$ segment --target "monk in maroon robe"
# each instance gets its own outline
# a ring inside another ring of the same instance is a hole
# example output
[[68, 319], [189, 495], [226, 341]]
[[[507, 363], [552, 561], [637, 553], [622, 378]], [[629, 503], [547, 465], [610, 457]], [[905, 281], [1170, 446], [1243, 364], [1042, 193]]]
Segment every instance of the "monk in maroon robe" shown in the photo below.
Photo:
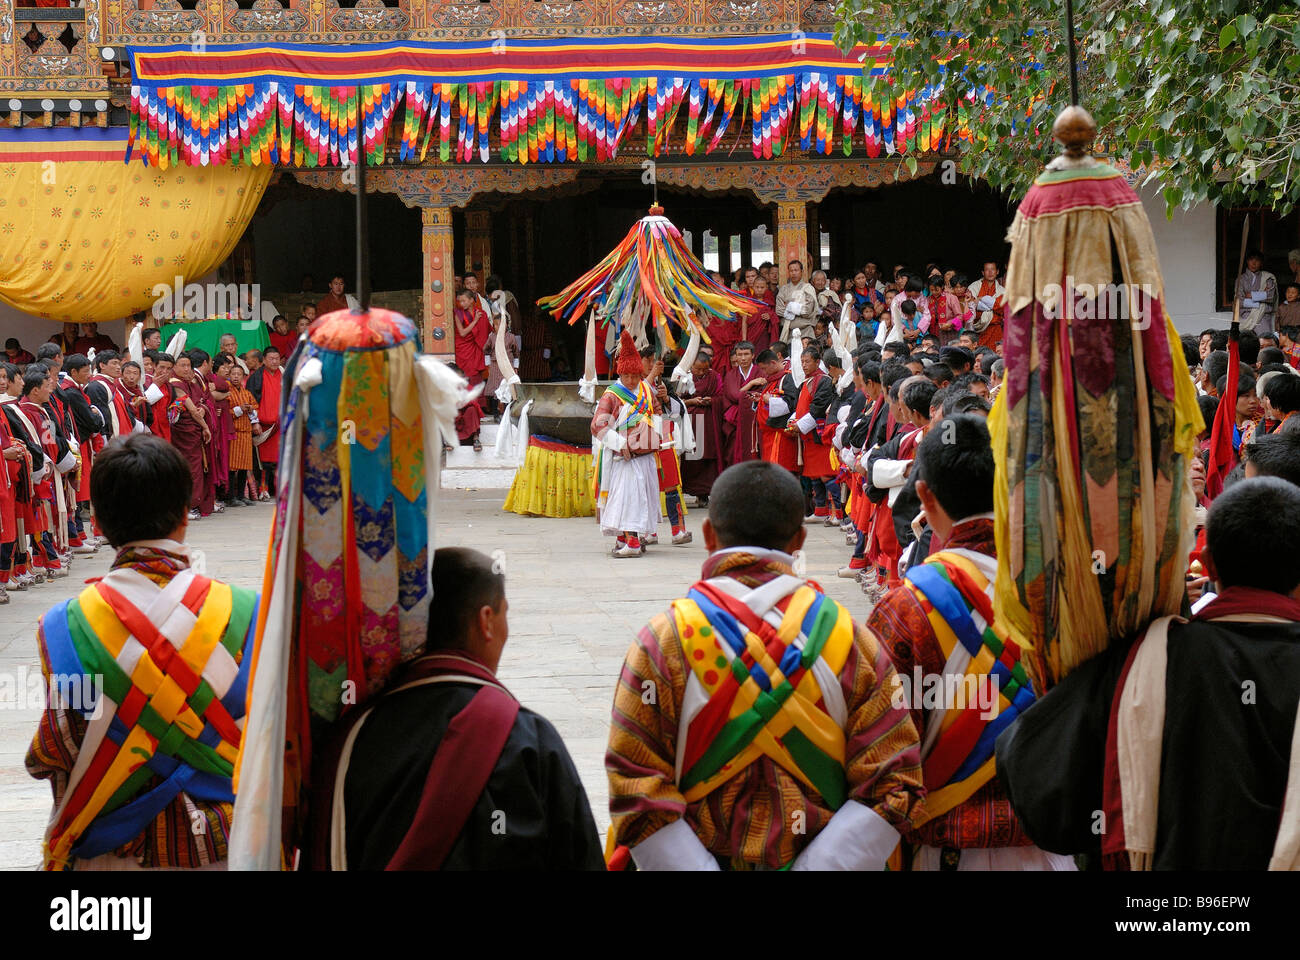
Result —
[[711, 369], [712, 359], [706, 352], [700, 352], [692, 368], [694, 393], [684, 401], [692, 426], [696, 443], [695, 453], [681, 461], [683, 491], [706, 501], [716, 478], [726, 466], [726, 451], [723, 434], [723, 413], [722, 378], [716, 370]]
[[[457, 293], [454, 314], [455, 336], [454, 347], [456, 363], [468, 381], [470, 388], [485, 382], [487, 344], [491, 330], [490, 319], [477, 301], [477, 295], [467, 290]], [[486, 399], [480, 395], [477, 402], [481, 409], [486, 411]]]
[[257, 413], [261, 436], [267, 437], [256, 448], [268, 489], [274, 498], [275, 492], [280, 438], [278, 428], [283, 379], [282, 358], [277, 348], [272, 345], [264, 352], [263, 363], [249, 378], [247, 388], [258, 401]]
[[742, 391], [745, 386], [754, 381], [766, 382], [761, 372], [753, 362], [755, 355], [751, 344], [745, 341], [736, 346], [733, 365], [728, 369], [724, 378], [722, 391], [724, 400], [723, 421], [724, 438], [728, 443], [727, 466], [758, 458], [757, 445], [757, 426], [758, 422], [753, 400]]
[[207, 387], [204, 377], [192, 369], [189, 354], [182, 354], [176, 358], [173, 378], [168, 384], [171, 400], [168, 418], [175, 411], [175, 419], [171, 426], [171, 441], [185, 457], [190, 467], [193, 483], [190, 505], [190, 518], [206, 517], [213, 512], [215, 497], [210, 450], [212, 434], [208, 424]]

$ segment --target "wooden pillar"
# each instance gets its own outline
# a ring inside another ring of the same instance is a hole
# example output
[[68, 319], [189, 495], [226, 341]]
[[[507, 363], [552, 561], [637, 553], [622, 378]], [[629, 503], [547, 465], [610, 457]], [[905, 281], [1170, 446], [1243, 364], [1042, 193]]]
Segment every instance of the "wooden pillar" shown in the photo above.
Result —
[[787, 264], [792, 260], [800, 260], [804, 265], [804, 276], [807, 277], [811, 271], [809, 264], [807, 221], [806, 216], [806, 202], [801, 200], [791, 201], [778, 201], [777, 208], [775, 243], [775, 262], [779, 269], [779, 274], [784, 282]]
[[454, 328], [452, 318], [454, 303], [454, 292], [452, 288], [453, 262], [452, 213], [450, 206], [421, 207], [422, 229], [423, 303], [421, 337], [425, 351], [432, 354], [448, 355], [454, 353]]
[[809, 255], [809, 263], [805, 264], [805, 274], [809, 276], [814, 269], [822, 269], [826, 266], [821, 261], [820, 223], [818, 206], [814, 204], [807, 204], [806, 209], [806, 232]]
[[692, 239], [692, 250], [696, 259], [702, 263], [704, 255], [704, 235], [705, 229], [698, 221], [693, 224], [691, 229]]
[[729, 227], [724, 227], [718, 238], [718, 272], [722, 274], [724, 278], [729, 278], [731, 270], [731, 246], [730, 241], [731, 235]]
[[752, 239], [752, 228], [747, 219], [743, 226], [741, 234], [740, 250], [741, 266], [746, 268], [753, 266]]
[[465, 214], [465, 251], [464, 276], [473, 273], [479, 277], [481, 291], [487, 275], [491, 273], [491, 231], [490, 212], [486, 210], [467, 210]]

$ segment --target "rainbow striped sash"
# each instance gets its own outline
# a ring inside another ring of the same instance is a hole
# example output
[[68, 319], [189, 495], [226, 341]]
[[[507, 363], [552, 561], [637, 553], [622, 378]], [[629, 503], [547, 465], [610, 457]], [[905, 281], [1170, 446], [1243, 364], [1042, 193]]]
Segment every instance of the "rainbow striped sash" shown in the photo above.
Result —
[[[624, 433], [647, 421], [654, 422], [653, 397], [646, 381], [642, 380], [635, 392], [615, 380], [607, 389], [606, 393], [615, 395], [623, 404], [619, 418], [613, 426], [614, 430]], [[594, 501], [602, 505], [608, 497], [608, 478], [610, 470], [609, 461], [614, 453], [597, 440], [593, 440], [593, 456], [592, 493]]]
[[627, 430], [653, 418], [653, 398], [646, 381], [642, 380], [634, 393], [619, 381], [613, 382], [607, 389], [607, 393], [612, 393], [622, 401], [625, 406], [616, 425], [616, 429]]
[[[74, 859], [88, 859], [118, 848], [136, 837], [182, 791], [194, 799], [212, 802], [233, 802], [231, 778], [240, 738], [251, 656], [244, 656], [256, 620], [257, 594], [182, 570], [162, 589], [134, 570], [121, 568], [54, 609], [41, 620], [51, 678], [76, 680], [87, 693], [75, 706], [90, 722], [64, 796], [48, 827], [44, 847], [45, 869], [66, 869]], [[155, 776], [163, 781], [141, 794], [141, 789]]]
[[949, 704], [930, 711], [922, 748], [924, 778], [927, 788], [925, 820], [933, 819], [965, 801], [995, 776], [994, 744], [997, 736], [1036, 700], [1031, 681], [1022, 663], [1020, 648], [994, 619], [991, 582], [969, 553], [952, 550], [939, 552], [905, 574], [905, 583], [922, 607], [945, 656], [944, 679], [946, 689], [950, 678], [961, 677], [955, 688], [964, 692], [984, 689], [991, 682], [997, 689], [996, 707], [984, 712], [977, 703]]
[[[677, 781], [687, 801], [697, 801], [742, 771], [761, 756], [768, 756], [837, 809], [847, 800], [844, 727], [847, 715], [838, 678], [853, 644], [853, 624], [847, 610], [795, 577], [786, 575], [751, 592], [734, 580], [721, 578], [696, 583], [684, 600], [673, 601], [671, 613], [691, 671], [684, 697], [678, 738]], [[736, 588], [749, 595], [734, 597]]]

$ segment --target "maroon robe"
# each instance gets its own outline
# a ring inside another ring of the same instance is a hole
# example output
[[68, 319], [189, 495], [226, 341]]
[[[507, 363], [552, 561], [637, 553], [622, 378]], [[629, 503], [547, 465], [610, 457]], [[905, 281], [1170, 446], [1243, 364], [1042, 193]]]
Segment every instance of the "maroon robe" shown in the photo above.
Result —
[[724, 400], [723, 419], [724, 438], [727, 442], [726, 462], [728, 466], [738, 463], [758, 458], [757, 445], [757, 427], [758, 421], [754, 403], [741, 393], [741, 387], [753, 380], [766, 382], [757, 365], [752, 365], [747, 376], [742, 377], [740, 368], [729, 368], [724, 378], [722, 388]]
[[182, 408], [176, 422], [171, 425], [171, 441], [185, 457], [189, 464], [192, 476], [192, 490], [190, 508], [205, 516], [212, 512], [215, 501], [215, 486], [213, 479], [210, 445], [204, 443], [202, 428], [183, 406], [183, 398], [188, 397], [195, 407], [202, 411], [208, 410], [208, 392], [203, 374], [195, 372], [189, 381], [178, 378], [169, 381], [168, 386], [172, 399], [182, 401]]
[[754, 346], [754, 356], [769, 348], [779, 332], [779, 325], [774, 310], [770, 305], [750, 315], [747, 324], [748, 339]]
[[689, 406], [686, 413], [690, 416], [696, 442], [696, 453], [682, 460], [681, 465], [683, 492], [699, 497], [707, 497], [716, 478], [726, 466], [727, 449], [724, 444], [722, 377], [711, 368], [705, 375], [694, 377], [694, 393], [690, 399], [710, 399], [710, 404], [702, 406]]

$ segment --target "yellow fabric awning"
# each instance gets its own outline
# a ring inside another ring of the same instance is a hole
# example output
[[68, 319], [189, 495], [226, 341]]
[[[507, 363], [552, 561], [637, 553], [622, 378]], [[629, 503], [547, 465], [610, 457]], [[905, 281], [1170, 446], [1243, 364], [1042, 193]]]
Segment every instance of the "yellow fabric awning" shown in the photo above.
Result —
[[173, 168], [165, 171], [123, 163], [126, 129], [5, 130], [0, 136], [0, 300], [19, 310], [53, 321], [109, 322], [152, 307], [155, 285], [198, 280], [224, 261], [241, 237], [265, 191], [272, 172], [269, 167], [222, 166]]

